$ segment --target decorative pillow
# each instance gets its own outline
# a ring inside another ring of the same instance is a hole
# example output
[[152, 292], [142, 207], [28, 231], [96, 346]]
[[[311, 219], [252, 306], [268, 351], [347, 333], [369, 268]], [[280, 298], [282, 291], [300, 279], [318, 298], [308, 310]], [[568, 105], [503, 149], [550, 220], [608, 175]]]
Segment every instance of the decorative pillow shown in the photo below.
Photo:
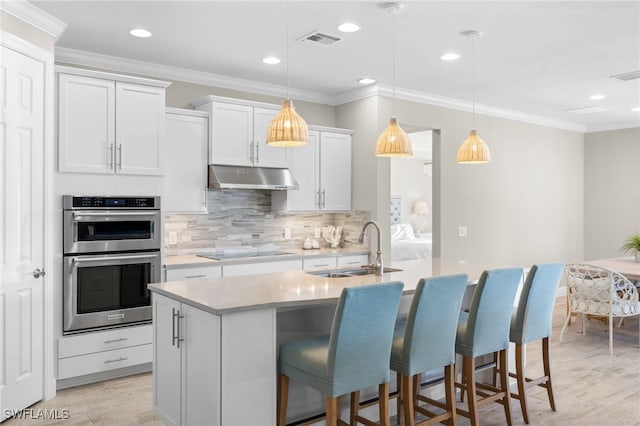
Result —
[[401, 240], [406, 239], [411, 240], [415, 239], [415, 237], [412, 226], [410, 224], [406, 224], [402, 223], [403, 224], [397, 224], [391, 225], [390, 229], [391, 235], [391, 240]]

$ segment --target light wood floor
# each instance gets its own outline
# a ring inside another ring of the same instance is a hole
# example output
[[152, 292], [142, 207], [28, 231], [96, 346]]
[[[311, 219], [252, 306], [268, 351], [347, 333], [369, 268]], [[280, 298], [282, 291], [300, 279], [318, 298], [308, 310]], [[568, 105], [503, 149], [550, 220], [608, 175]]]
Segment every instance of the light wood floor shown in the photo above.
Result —
[[[560, 300], [555, 310], [551, 355], [553, 381], [557, 412], [551, 412], [546, 399], [546, 392], [543, 388], [533, 389], [529, 395], [529, 413], [531, 425], [586, 426], [618, 426], [631, 425], [640, 426], [640, 350], [637, 336], [638, 318], [627, 319], [622, 327], [614, 329], [614, 355], [609, 356], [606, 327], [601, 321], [589, 320], [586, 337], [579, 333], [580, 319], [574, 320], [566, 334], [564, 344], [559, 342], [560, 330], [565, 317], [564, 300]], [[70, 419], [56, 421], [12, 419], [4, 422], [3, 426], [64, 424], [69, 425], [159, 425], [163, 423], [151, 413], [152, 390], [150, 373], [59, 391], [55, 399], [36, 404], [31, 408], [69, 409]], [[503, 406], [494, 404], [482, 408], [480, 413], [482, 426], [505, 425]], [[527, 348], [527, 371], [533, 376], [541, 375], [540, 343], [534, 343]], [[517, 401], [512, 406], [515, 424], [524, 424]], [[469, 425], [467, 419], [459, 417], [459, 425]]]

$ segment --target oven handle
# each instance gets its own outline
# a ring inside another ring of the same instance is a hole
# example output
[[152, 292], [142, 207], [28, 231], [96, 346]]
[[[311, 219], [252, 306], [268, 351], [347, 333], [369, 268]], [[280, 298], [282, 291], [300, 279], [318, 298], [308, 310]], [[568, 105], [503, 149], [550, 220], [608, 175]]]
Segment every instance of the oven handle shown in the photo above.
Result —
[[146, 211], [140, 212], [136, 211], [128, 212], [116, 212], [112, 211], [106, 212], [77, 212], [73, 211], [71, 215], [75, 218], [86, 216], [92, 216], [96, 217], [107, 216], [152, 216], [157, 213], [154, 211]]
[[148, 255], [142, 255], [120, 256], [98, 257], [92, 257], [72, 258], [72, 267], [74, 267], [77, 263], [97, 261], [125, 260], [138, 259], [152, 259], [157, 257], [157, 254], [152, 254]]

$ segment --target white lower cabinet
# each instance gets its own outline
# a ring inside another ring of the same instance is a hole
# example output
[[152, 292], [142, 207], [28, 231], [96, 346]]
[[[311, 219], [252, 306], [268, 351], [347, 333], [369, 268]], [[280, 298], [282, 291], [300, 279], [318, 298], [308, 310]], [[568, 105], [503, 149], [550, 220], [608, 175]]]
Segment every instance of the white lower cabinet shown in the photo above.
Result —
[[307, 271], [328, 269], [335, 268], [337, 265], [336, 256], [324, 256], [322, 257], [307, 258], [303, 259], [303, 270]]
[[361, 254], [357, 255], [351, 255], [341, 256], [337, 257], [337, 267], [345, 267], [350, 266], [354, 267], [358, 266], [358, 267], [369, 263], [369, 256], [366, 254]]
[[228, 277], [261, 274], [267, 273], [291, 271], [297, 271], [302, 270], [302, 259], [297, 259], [295, 260], [289, 260], [270, 262], [262, 262], [238, 264], [228, 264], [223, 265], [223, 277]]
[[80, 334], [71, 336], [65, 336], [58, 339], [58, 379], [64, 379], [102, 372], [114, 369], [152, 362], [152, 325], [146, 325], [138, 326], [126, 327], [105, 331]]
[[154, 292], [153, 296], [154, 328], [153, 412], [168, 425], [215, 425], [235, 426], [255, 424], [275, 426], [276, 390], [275, 364], [276, 366], [275, 309], [270, 309], [215, 315]]
[[220, 278], [222, 275], [222, 266], [182, 266], [169, 269], [166, 270], [166, 281], [175, 281], [197, 279]]
[[220, 318], [172, 299], [153, 293], [154, 337], [153, 356], [154, 360], [153, 383], [153, 412], [169, 425], [220, 425], [220, 357]]

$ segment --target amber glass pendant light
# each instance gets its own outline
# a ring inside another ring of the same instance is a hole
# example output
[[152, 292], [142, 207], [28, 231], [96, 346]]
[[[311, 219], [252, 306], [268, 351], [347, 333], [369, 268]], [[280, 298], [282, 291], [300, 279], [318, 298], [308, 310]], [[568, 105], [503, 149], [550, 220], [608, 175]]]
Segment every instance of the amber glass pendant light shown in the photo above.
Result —
[[286, 97], [279, 113], [271, 122], [267, 131], [266, 142], [269, 146], [284, 147], [295, 147], [308, 145], [309, 141], [308, 126], [304, 119], [296, 112], [291, 99], [289, 97], [289, 64], [290, 60], [289, 49], [289, 3], [287, 0], [286, 44], [286, 74], [287, 78]]
[[477, 134], [475, 127], [475, 88], [476, 84], [475, 67], [475, 39], [482, 35], [477, 31], [472, 30], [461, 33], [462, 35], [472, 39], [473, 52], [472, 56], [473, 62], [473, 89], [472, 108], [473, 126], [468, 137], [458, 149], [456, 161], [460, 164], [476, 164], [487, 163], [491, 161], [490, 151], [487, 145]]
[[399, 4], [395, 3], [389, 3], [386, 7], [389, 12], [393, 14], [393, 22], [392, 59], [392, 93], [393, 113], [388, 126], [378, 138], [376, 144], [375, 155], [382, 157], [411, 157], [413, 154], [411, 142], [409, 137], [403, 129], [398, 125], [395, 113], [395, 24], [396, 14], [401, 8]]

